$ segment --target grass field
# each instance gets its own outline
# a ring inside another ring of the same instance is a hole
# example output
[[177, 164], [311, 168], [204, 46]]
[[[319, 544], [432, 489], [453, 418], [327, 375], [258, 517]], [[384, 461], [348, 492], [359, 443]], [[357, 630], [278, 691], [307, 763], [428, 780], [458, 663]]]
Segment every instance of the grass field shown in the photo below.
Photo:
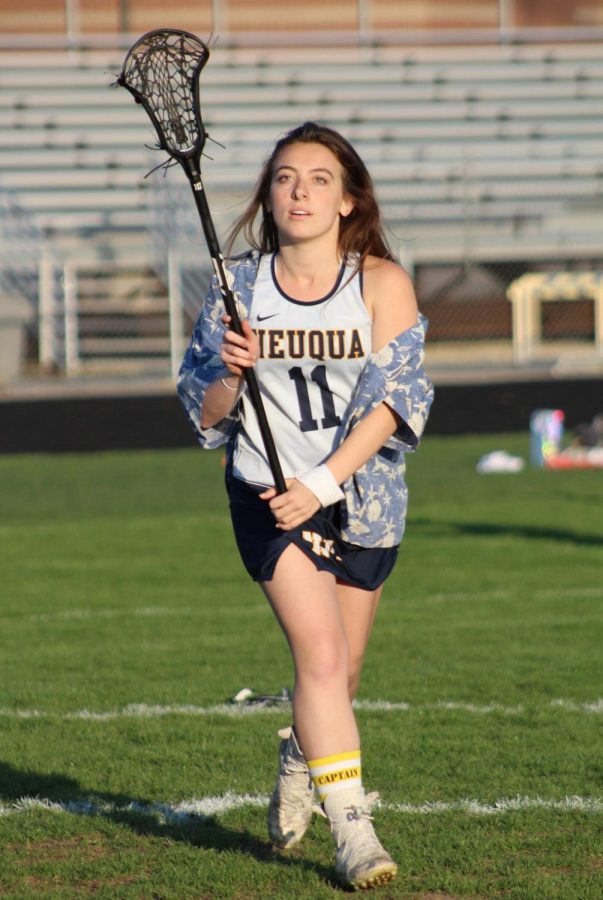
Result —
[[[0, 897], [259, 898], [336, 898], [330, 833], [324, 820], [317, 818], [302, 845], [287, 854], [273, 853], [265, 831], [266, 804], [276, 769], [277, 729], [288, 723], [287, 709], [235, 712], [223, 702], [244, 686], [271, 693], [292, 683], [286, 646], [257, 588], [248, 581], [236, 554], [223, 493], [220, 455], [195, 450], [49, 457], [1, 457], [0, 752]], [[428, 437], [410, 464], [411, 513], [399, 563], [386, 588], [368, 656], [358, 702], [367, 787], [382, 794], [376, 815], [380, 837], [401, 865], [398, 880], [375, 894], [384, 898], [556, 898], [586, 900], [603, 897], [603, 681], [603, 471], [533, 471], [512, 475], [477, 475], [474, 466], [481, 453], [501, 447], [527, 456], [527, 435], [445, 438]]]

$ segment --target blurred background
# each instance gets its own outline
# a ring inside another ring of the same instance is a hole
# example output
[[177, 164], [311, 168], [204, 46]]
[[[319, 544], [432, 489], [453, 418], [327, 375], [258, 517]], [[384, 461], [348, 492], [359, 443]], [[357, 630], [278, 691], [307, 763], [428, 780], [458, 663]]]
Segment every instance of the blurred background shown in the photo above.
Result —
[[210, 277], [210, 266], [189, 185], [179, 168], [144, 176], [163, 161], [147, 116], [126, 91], [113, 85], [129, 46], [147, 29], [181, 27], [212, 43], [211, 58], [201, 77], [201, 101], [210, 136], [202, 175], [220, 238], [245, 204], [261, 163], [281, 133], [310, 118], [337, 128], [356, 146], [374, 177], [392, 245], [414, 277], [421, 308], [430, 320], [426, 368], [440, 390], [431, 422], [436, 431], [522, 429], [537, 405], [564, 406], [569, 425], [603, 410], [603, 0], [310, 0], [294, 5], [271, 0], [171, 0], [167, 14], [165, 0], [0, 0], [0, 451], [121, 446], [193, 441], [174, 396], [174, 376]]

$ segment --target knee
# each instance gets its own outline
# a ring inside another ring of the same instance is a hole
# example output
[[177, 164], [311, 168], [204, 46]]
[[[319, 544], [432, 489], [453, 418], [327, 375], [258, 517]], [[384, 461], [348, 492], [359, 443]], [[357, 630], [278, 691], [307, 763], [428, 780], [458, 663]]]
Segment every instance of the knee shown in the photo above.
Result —
[[336, 680], [346, 679], [348, 672], [348, 653], [346, 641], [337, 635], [319, 635], [309, 645], [307, 649], [296, 661], [296, 666], [298, 678], [305, 679], [310, 679], [315, 682], [326, 683]]

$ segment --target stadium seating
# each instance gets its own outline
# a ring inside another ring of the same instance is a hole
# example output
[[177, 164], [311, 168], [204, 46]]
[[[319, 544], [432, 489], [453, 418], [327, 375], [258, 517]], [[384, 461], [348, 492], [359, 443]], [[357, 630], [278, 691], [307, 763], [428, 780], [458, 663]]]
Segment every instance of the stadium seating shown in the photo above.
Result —
[[[458, 223], [473, 215], [521, 230], [545, 226], [549, 217], [579, 210], [601, 196], [603, 129], [603, 65], [598, 46], [559, 47], [403, 49], [328, 48], [316, 66], [317, 50], [216, 49], [203, 77], [202, 100], [210, 135], [226, 147], [209, 147], [205, 173], [208, 191], [231, 207], [251, 186], [260, 161], [279, 132], [310, 117], [333, 124], [353, 140], [372, 169], [387, 218], [394, 230], [423, 230], [432, 222]], [[84, 229], [135, 231], [144, 227], [150, 185], [142, 177], [154, 160], [144, 146], [155, 141], [149, 125], [126, 92], [109, 88], [121, 64], [121, 52], [81, 51], [5, 52], [0, 60], [0, 185], [10, 187], [41, 227], [56, 235]]]
[[[241, 207], [276, 136], [307, 118], [337, 126], [356, 146], [372, 171], [388, 226], [407, 263], [456, 261], [470, 246], [472, 261], [497, 261], [601, 256], [600, 214], [603, 210], [603, 61], [600, 44], [579, 45], [458, 47], [332, 46], [287, 47], [217, 46], [203, 75], [201, 97], [209, 135], [224, 147], [208, 143], [204, 169], [206, 186], [218, 232], [222, 234]], [[0, 55], [0, 188], [10, 189], [17, 202], [59, 253], [65, 248], [106, 258], [116, 258], [145, 245], [148, 226], [155, 221], [158, 187], [164, 183], [160, 173], [145, 180], [144, 175], [164, 158], [147, 148], [156, 142], [149, 121], [125, 90], [112, 88], [125, 52], [81, 47], [64, 50], [7, 50]], [[185, 195], [189, 188], [180, 172], [168, 178]], [[170, 237], [183, 242], [187, 235], [170, 229]], [[192, 216], [190, 198], [179, 200]]]

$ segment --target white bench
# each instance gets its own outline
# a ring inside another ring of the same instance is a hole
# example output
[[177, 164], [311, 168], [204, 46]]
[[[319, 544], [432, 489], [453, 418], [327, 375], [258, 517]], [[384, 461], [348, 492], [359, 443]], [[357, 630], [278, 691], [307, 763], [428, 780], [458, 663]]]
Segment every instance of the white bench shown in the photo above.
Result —
[[512, 304], [513, 338], [513, 351], [515, 363], [525, 363], [533, 358], [542, 338], [541, 301], [593, 299], [594, 303], [595, 337], [595, 347], [597, 355], [603, 360], [603, 271], [572, 272], [555, 273], [545, 272], [533, 272], [525, 274], [511, 283], [507, 290], [507, 296]]

